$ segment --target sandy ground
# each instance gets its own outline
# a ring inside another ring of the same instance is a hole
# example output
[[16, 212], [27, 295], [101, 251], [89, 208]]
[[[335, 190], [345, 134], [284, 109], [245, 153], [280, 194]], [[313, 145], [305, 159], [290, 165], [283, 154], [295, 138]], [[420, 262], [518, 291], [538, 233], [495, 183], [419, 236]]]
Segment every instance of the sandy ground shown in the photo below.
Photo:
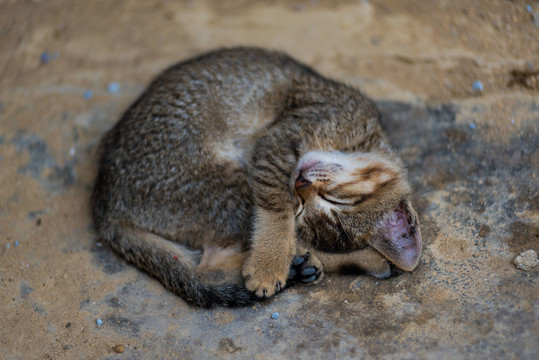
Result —
[[[511, 261], [525, 249], [539, 250], [539, 9], [537, 1], [256, 1], [1, 1], [0, 13], [0, 359], [79, 359], [212, 358], [279, 359], [283, 358], [488, 359], [535, 358], [539, 352], [539, 268], [521, 272]], [[96, 149], [99, 139], [159, 71], [179, 60], [219, 46], [255, 45], [286, 51], [329, 76], [359, 87], [379, 103], [388, 133], [408, 165], [426, 245], [417, 271], [381, 281], [362, 276], [327, 276], [320, 285], [292, 288], [271, 300], [246, 309], [194, 310], [151, 278], [99, 246], [92, 231], [88, 201], [96, 170]], [[119, 344], [126, 346], [120, 355], [112, 349]], [[484, 90], [473, 90], [474, 81], [480, 81]], [[281, 313], [278, 320], [269, 318], [274, 311]]]

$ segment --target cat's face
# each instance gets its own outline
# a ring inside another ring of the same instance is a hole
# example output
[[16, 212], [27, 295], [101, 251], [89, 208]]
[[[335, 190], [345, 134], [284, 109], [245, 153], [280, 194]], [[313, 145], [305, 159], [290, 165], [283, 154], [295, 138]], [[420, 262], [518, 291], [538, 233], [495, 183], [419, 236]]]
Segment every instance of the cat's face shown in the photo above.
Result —
[[338, 152], [309, 152], [301, 158], [291, 180], [296, 196], [296, 223], [299, 239], [320, 250], [328, 252], [344, 252], [361, 249], [370, 245], [400, 268], [409, 271], [415, 268], [420, 257], [422, 244], [417, 214], [409, 201], [411, 190], [406, 178], [406, 173], [399, 162], [387, 156], [371, 153], [360, 153], [346, 154]]

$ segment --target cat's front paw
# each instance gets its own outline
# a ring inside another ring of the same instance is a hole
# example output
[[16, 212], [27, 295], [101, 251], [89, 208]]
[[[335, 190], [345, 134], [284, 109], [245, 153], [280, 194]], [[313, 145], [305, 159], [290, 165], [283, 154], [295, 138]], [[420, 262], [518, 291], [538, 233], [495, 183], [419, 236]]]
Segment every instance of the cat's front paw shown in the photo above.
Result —
[[282, 264], [267, 262], [258, 262], [251, 256], [245, 263], [243, 269], [243, 275], [246, 281], [246, 288], [260, 298], [264, 298], [271, 297], [285, 288], [289, 271], [288, 265], [283, 267]]
[[318, 258], [307, 251], [304, 255], [297, 255], [293, 258], [292, 263], [290, 267], [288, 279], [292, 281], [300, 281], [306, 283], [317, 283], [323, 278], [322, 265]]

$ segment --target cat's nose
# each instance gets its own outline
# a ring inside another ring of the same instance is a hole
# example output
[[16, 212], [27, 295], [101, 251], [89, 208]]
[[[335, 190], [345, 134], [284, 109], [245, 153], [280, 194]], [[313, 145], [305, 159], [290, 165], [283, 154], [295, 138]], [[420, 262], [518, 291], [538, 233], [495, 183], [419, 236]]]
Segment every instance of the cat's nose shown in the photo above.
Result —
[[300, 172], [300, 174], [296, 180], [295, 183], [295, 187], [296, 189], [304, 187], [311, 184], [311, 182], [305, 179], [303, 175]]

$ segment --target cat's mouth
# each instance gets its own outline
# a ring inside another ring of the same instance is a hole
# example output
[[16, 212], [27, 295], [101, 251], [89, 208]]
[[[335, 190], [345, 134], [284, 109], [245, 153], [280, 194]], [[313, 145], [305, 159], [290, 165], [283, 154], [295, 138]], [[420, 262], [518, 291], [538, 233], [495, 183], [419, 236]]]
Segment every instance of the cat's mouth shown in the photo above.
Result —
[[300, 216], [303, 212], [305, 207], [304, 205], [305, 201], [304, 200], [300, 198], [301, 199], [299, 203], [298, 208], [296, 210], [295, 216], [296, 218]]
[[295, 198], [296, 196], [296, 210], [295, 214], [296, 218], [302, 214], [305, 209], [305, 200], [296, 190]]

